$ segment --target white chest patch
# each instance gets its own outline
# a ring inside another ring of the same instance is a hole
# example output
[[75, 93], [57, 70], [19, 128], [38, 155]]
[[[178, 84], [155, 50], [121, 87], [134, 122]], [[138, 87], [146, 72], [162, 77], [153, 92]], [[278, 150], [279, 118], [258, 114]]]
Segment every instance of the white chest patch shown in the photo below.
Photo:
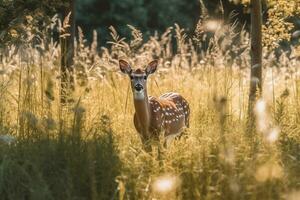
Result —
[[143, 100], [145, 98], [145, 94], [144, 91], [137, 92], [139, 91], [135, 91], [133, 92], [134, 98], [134, 99], [139, 100]]

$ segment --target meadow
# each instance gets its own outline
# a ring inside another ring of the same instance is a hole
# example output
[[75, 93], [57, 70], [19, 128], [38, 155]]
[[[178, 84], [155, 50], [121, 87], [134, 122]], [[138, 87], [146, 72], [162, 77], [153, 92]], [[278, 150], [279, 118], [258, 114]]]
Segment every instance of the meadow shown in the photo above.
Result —
[[[190, 39], [179, 26], [175, 25], [162, 34], [155, 34], [146, 41], [142, 39], [142, 33], [130, 25], [132, 38], [122, 39], [113, 27], [110, 28], [112, 38], [107, 47], [94, 41], [88, 45], [81, 30], [76, 44], [75, 67], [76, 86], [68, 105], [60, 105], [60, 52], [59, 43], [46, 34], [41, 34], [38, 39], [39, 43], [29, 43], [20, 47], [10, 46], [1, 50], [0, 78], [0, 199], [6, 200], [27, 199], [194, 199], [282, 199], [295, 200], [300, 198], [300, 60], [298, 51], [292, 48], [290, 53], [283, 53], [276, 58], [275, 52], [264, 49], [263, 94], [257, 102], [255, 110], [257, 120], [255, 129], [249, 128], [247, 119], [250, 69], [249, 36], [245, 30], [237, 31], [235, 26], [222, 25], [208, 41], [206, 33]], [[190, 127], [182, 138], [174, 141], [168, 148], [158, 152], [156, 147], [151, 154], [143, 150], [141, 141], [133, 125], [133, 100], [128, 77], [119, 72], [118, 59], [126, 59], [136, 67], [144, 66], [153, 59], [159, 59], [158, 72], [150, 76], [148, 83], [149, 95], [157, 96], [169, 91], [179, 92], [189, 101], [191, 110], [191, 118]]]

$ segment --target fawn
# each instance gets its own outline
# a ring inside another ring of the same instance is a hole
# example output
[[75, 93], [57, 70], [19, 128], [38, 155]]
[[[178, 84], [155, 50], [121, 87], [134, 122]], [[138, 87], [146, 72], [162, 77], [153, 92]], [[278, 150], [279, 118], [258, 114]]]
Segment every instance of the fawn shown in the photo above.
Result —
[[139, 68], [135, 70], [132, 69], [128, 62], [124, 60], [119, 60], [119, 65], [120, 69], [123, 73], [128, 75], [131, 81], [131, 85], [134, 101], [135, 114], [134, 115], [134, 125], [141, 138], [144, 145], [147, 145], [148, 141], [153, 139], [158, 140], [161, 132], [164, 132], [165, 141], [167, 146], [176, 136], [180, 136], [184, 129], [189, 126], [190, 107], [188, 103], [180, 94], [171, 92], [164, 94], [157, 98], [156, 97], [148, 96], [147, 89], [147, 80], [148, 76], [156, 71], [158, 63], [157, 60], [150, 62], [145, 69]]

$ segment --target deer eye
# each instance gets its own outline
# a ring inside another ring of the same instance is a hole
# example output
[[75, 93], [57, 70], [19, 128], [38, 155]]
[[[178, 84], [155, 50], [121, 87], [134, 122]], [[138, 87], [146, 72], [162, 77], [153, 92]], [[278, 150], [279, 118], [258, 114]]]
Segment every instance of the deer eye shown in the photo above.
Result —
[[130, 75], [130, 79], [133, 80], [134, 76], [133, 78], [133, 75]]
[[143, 77], [145, 81], [147, 78], [147, 76], [145, 74], [144, 77]]

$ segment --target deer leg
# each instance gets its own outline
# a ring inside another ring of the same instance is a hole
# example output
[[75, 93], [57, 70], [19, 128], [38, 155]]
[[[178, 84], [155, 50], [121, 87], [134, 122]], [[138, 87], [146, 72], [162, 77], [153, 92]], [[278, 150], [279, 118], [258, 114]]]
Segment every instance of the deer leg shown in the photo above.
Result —
[[184, 129], [185, 128], [181, 128], [177, 133], [170, 134], [166, 137], [165, 138], [166, 148], [171, 144], [174, 139], [177, 139], [181, 137], [183, 133]]
[[175, 140], [180, 140], [182, 138], [187, 138], [188, 134], [187, 133], [187, 129], [185, 128], [183, 129], [182, 129], [180, 134], [175, 137]]
[[146, 152], [150, 153], [148, 152], [152, 152], [151, 140], [146, 138], [142, 136], [141, 138], [143, 146], [143, 148]]

